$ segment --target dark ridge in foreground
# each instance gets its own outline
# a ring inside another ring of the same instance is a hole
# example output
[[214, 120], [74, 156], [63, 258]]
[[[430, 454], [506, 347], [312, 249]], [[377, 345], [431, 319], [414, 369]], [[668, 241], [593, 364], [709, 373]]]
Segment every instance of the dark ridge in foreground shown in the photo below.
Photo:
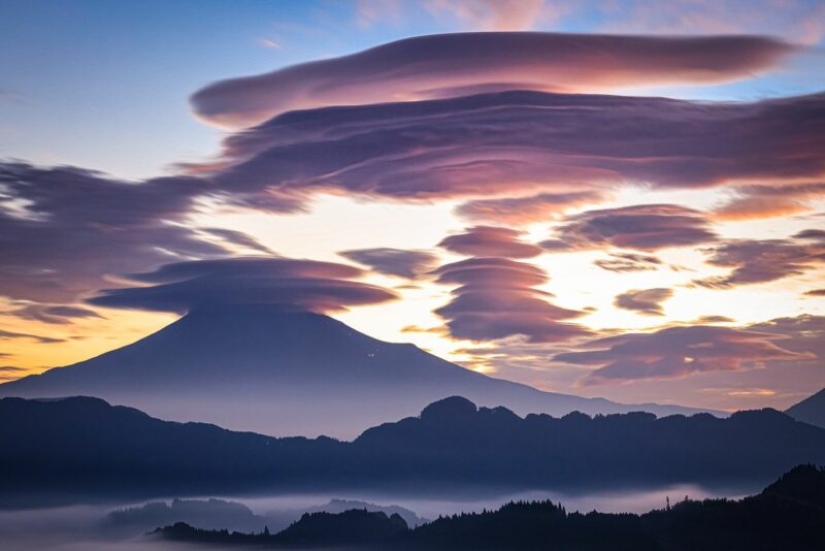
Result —
[[400, 517], [355, 510], [337, 514], [320, 513], [305, 516], [284, 531], [274, 535], [268, 533], [248, 534], [200, 530], [182, 523], [156, 530], [153, 534], [166, 540], [222, 544], [252, 544], [277, 548], [296, 544], [308, 547], [339, 545], [381, 549], [444, 549], [524, 550], [543, 549], [574, 551], [748, 551], [771, 550], [818, 551], [825, 548], [825, 470], [804, 464], [793, 469], [759, 494], [736, 501], [724, 499], [697, 501], [685, 500], [663, 510], [655, 510], [643, 515], [567, 512], [562, 505], [547, 501], [510, 503], [495, 511], [443, 517], [413, 530], [409, 529]]
[[111, 406], [100, 399], [79, 397], [60, 400], [0, 399], [0, 506], [39, 506], [107, 498], [151, 498], [169, 496], [267, 494], [348, 490], [450, 495], [460, 491], [569, 490], [640, 488], [682, 483], [759, 488], [774, 476], [800, 463], [825, 464], [825, 430], [795, 420], [775, 410], [746, 411], [721, 419], [705, 414], [659, 418], [645, 412], [591, 417], [576, 412], [557, 419], [548, 415], [518, 416], [506, 408], [478, 408], [465, 398], [453, 397], [428, 405], [420, 415], [369, 429], [351, 443], [325, 438], [277, 438], [225, 430], [214, 425], [160, 421], [132, 408]]

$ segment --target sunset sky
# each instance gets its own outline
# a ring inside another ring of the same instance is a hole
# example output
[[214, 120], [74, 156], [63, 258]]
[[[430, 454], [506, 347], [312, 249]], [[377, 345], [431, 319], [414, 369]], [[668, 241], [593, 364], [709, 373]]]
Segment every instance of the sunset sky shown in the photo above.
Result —
[[67, 365], [137, 340], [205, 303], [257, 303], [327, 313], [380, 340], [412, 343], [469, 368], [546, 390], [636, 403], [654, 402], [723, 409], [788, 406], [825, 387], [825, 3], [818, 0], [687, 1], [677, 2], [511, 0], [217, 1], [144, 2], [7, 0], [0, 4], [0, 382]]

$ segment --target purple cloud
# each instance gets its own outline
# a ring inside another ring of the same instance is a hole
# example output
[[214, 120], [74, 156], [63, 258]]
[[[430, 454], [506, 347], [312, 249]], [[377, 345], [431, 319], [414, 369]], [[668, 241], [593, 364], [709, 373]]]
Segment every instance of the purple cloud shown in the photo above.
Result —
[[[816, 240], [816, 233], [820, 230], [807, 230], [796, 235], [797, 241], [791, 240], [732, 240], [707, 250], [709, 257], [707, 262], [714, 266], [733, 269], [728, 275], [694, 280], [695, 284], [708, 288], [725, 289], [735, 286], [770, 282], [788, 277], [802, 274], [815, 267], [825, 264], [825, 241], [820, 242]], [[805, 242], [805, 238], [813, 240]]]
[[553, 305], [549, 300], [553, 296], [534, 287], [547, 281], [546, 273], [534, 265], [503, 258], [473, 258], [441, 266], [435, 270], [439, 283], [460, 285], [452, 291], [454, 297], [447, 305], [436, 310], [437, 314], [446, 320], [451, 335], [456, 338], [483, 341], [495, 340], [513, 336], [525, 336], [529, 342], [552, 342], [588, 335], [589, 331], [578, 325], [562, 321], [578, 317], [583, 313]]
[[542, 248], [530, 243], [521, 242], [524, 233], [510, 228], [486, 226], [478, 226], [466, 229], [464, 233], [448, 236], [441, 241], [438, 246], [462, 255], [484, 257], [528, 258], [537, 256], [543, 252]]
[[0, 340], [7, 339], [26, 339], [35, 341], [41, 344], [50, 344], [64, 342], [64, 339], [49, 337], [27, 333], [9, 331], [0, 329]]
[[405, 250], [389, 248], [374, 248], [372, 249], [362, 249], [339, 252], [338, 254], [352, 261], [368, 266], [378, 273], [411, 279], [418, 279], [435, 267], [436, 256], [426, 251], [414, 250]]
[[196, 92], [189, 101], [198, 117], [211, 123], [233, 128], [248, 127], [285, 112], [337, 105], [359, 105], [404, 100], [411, 101], [462, 96], [484, 92], [518, 89], [572, 93], [610, 91], [625, 87], [673, 84], [711, 84], [751, 77], [753, 73], [776, 67], [783, 58], [796, 51], [796, 47], [774, 39], [752, 36], [662, 37], [522, 32], [496, 32], [431, 35], [404, 39], [350, 55], [291, 66], [266, 74], [218, 81]]
[[549, 221], [559, 216], [567, 209], [604, 201], [604, 196], [596, 191], [578, 191], [563, 193], [547, 193], [534, 196], [470, 201], [458, 207], [455, 212], [460, 217], [477, 222], [500, 223], [512, 226], [518, 226], [526, 224]]
[[71, 324], [73, 319], [94, 318], [105, 319], [98, 313], [89, 309], [76, 306], [30, 304], [9, 313], [16, 317], [51, 324]]
[[714, 211], [715, 217], [725, 220], [741, 220], [767, 218], [791, 215], [812, 210], [814, 201], [825, 198], [825, 183], [807, 183], [805, 184], [790, 184], [777, 187], [768, 185], [739, 186], [732, 189], [732, 198]]
[[665, 248], [692, 245], [714, 241], [717, 237], [709, 222], [701, 212], [677, 205], [653, 204], [587, 211], [567, 218], [566, 222], [556, 229], [556, 237], [541, 243], [547, 250], [554, 251], [585, 250], [608, 246], [646, 251], [650, 251]]
[[[321, 191], [343, 191], [366, 196], [405, 200], [514, 198], [537, 193], [569, 193], [573, 181], [577, 192], [601, 193], [606, 188], [631, 182], [662, 188], [697, 187], [761, 180], [775, 186], [825, 174], [825, 159], [815, 144], [825, 141], [825, 125], [816, 123], [825, 116], [825, 94], [748, 103], [698, 103], [660, 98], [549, 94], [536, 92], [506, 92], [445, 100], [332, 108], [286, 114], [227, 139], [225, 158], [210, 176], [217, 187], [241, 194], [308, 194]], [[811, 124], [799, 125], [799, 119], [809, 120]]]
[[736, 371], [756, 368], [769, 361], [798, 361], [815, 359], [816, 355], [808, 351], [796, 352], [782, 346], [786, 336], [765, 331], [736, 329], [723, 327], [694, 325], [686, 327], [671, 327], [651, 333], [630, 333], [594, 340], [583, 346], [592, 350], [562, 353], [554, 356], [554, 361], [597, 368], [580, 381], [582, 385], [613, 384], [637, 380], [679, 378], [702, 372], [725, 371]]
[[607, 258], [594, 261], [594, 264], [607, 271], [619, 273], [624, 273], [646, 271], [654, 271], [663, 265], [661, 260], [654, 256], [635, 253], [610, 253]]
[[193, 205], [193, 198], [208, 189], [206, 183], [194, 178], [163, 178], [134, 183], [110, 179], [100, 174], [69, 167], [38, 168], [22, 164], [0, 164], [0, 256], [3, 260], [0, 270], [0, 294], [11, 298], [51, 303], [74, 303], [79, 296], [106, 285], [106, 275], [142, 270], [168, 262], [172, 259], [224, 255], [224, 249], [200, 240], [195, 232], [182, 224]]
[[201, 231], [234, 245], [251, 250], [273, 256], [274, 252], [254, 238], [247, 234], [239, 231], [222, 228], [204, 228]]
[[636, 290], [631, 290], [616, 297], [614, 305], [619, 308], [634, 311], [641, 314], [653, 316], [662, 316], [664, 313], [661, 303], [673, 296], [673, 290], [666, 288], [652, 288], [654, 289]]
[[268, 305], [287, 311], [326, 313], [344, 310], [351, 306], [380, 303], [392, 300], [398, 297], [389, 290], [351, 280], [365, 275], [363, 270], [343, 264], [284, 258], [241, 257], [229, 259], [195, 261], [167, 264], [154, 271], [130, 276], [135, 282], [151, 283], [155, 285], [105, 290], [87, 301], [91, 304], [106, 307], [183, 313], [200, 308], [233, 305]]

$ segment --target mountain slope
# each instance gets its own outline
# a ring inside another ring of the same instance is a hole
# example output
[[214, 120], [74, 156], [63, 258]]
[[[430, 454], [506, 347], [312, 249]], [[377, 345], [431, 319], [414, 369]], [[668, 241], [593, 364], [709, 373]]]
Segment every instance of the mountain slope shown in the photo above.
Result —
[[801, 421], [820, 427], [825, 428], [825, 388], [815, 394], [787, 409], [786, 413], [795, 419]]
[[760, 486], [778, 473], [800, 463], [825, 464], [825, 431], [771, 410], [741, 412], [722, 420], [706, 414], [660, 418], [644, 413], [590, 417], [572, 413], [560, 419], [538, 414], [521, 418], [505, 408], [478, 408], [464, 398], [453, 397], [431, 404], [418, 416], [371, 428], [351, 443], [329, 439], [277, 438], [250, 433], [233, 432], [209, 424], [160, 421], [132, 408], [111, 406], [96, 398], [77, 397], [58, 400], [0, 399], [0, 507], [48, 505], [101, 499], [152, 498], [178, 496], [352, 492], [386, 492], [441, 496], [477, 491], [569, 490], [643, 488], [685, 483], [713, 486]]
[[240, 306], [196, 311], [140, 341], [83, 362], [1, 385], [0, 395], [32, 398], [94, 395], [111, 402], [130, 405], [163, 419], [205, 421], [236, 429], [276, 435], [328, 435], [350, 438], [365, 428], [385, 420], [416, 414], [425, 404], [457, 393], [485, 406], [505, 405], [521, 415], [533, 412], [561, 415], [576, 410], [591, 414], [624, 412], [642, 409], [659, 414], [688, 413], [696, 410], [671, 406], [641, 405], [627, 406], [603, 400], [543, 392], [527, 386], [488, 377], [460, 367], [425, 352], [410, 344], [392, 344], [373, 339], [331, 318], [310, 313], [285, 313], [269, 307]]

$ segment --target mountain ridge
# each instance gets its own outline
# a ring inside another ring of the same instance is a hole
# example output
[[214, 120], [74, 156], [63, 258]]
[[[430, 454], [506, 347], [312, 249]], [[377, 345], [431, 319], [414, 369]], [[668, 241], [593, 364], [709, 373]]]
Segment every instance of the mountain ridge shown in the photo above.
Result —
[[785, 410], [785, 413], [798, 420], [823, 428], [825, 428], [825, 387], [823, 389]]
[[490, 377], [458, 366], [409, 344], [387, 343], [368, 336], [332, 318], [319, 314], [286, 312], [263, 306], [198, 309], [160, 330], [129, 345], [77, 363], [0, 385], [0, 396], [51, 397], [93, 394], [114, 403], [131, 405], [163, 419], [205, 421], [236, 429], [275, 435], [301, 434], [307, 436], [326, 434], [348, 438], [385, 419], [415, 415], [424, 405], [451, 395], [464, 395], [482, 405], [506, 406], [521, 414], [541, 412], [559, 416], [577, 410], [591, 414], [628, 412], [641, 409], [662, 415], [703, 411], [690, 408], [652, 404], [631, 405], [614, 403], [602, 398], [588, 398], [542, 391], [522, 384]]
[[131, 408], [110, 405], [98, 398], [78, 397], [54, 401], [0, 398], [0, 507], [43, 506], [104, 499], [258, 495], [356, 491], [431, 496], [460, 493], [496, 493], [527, 490], [641, 489], [688, 482], [730, 488], [767, 482], [774, 474], [800, 463], [825, 464], [825, 431], [773, 410], [742, 411], [724, 420], [705, 414], [659, 418], [646, 412], [590, 416], [574, 412], [558, 419], [541, 413], [520, 417], [506, 408], [479, 407], [462, 397], [452, 397], [426, 407], [420, 415], [374, 426], [349, 443], [325, 437], [310, 439], [303, 437], [277, 438], [254, 433], [231, 431], [211, 424], [162, 421]]

